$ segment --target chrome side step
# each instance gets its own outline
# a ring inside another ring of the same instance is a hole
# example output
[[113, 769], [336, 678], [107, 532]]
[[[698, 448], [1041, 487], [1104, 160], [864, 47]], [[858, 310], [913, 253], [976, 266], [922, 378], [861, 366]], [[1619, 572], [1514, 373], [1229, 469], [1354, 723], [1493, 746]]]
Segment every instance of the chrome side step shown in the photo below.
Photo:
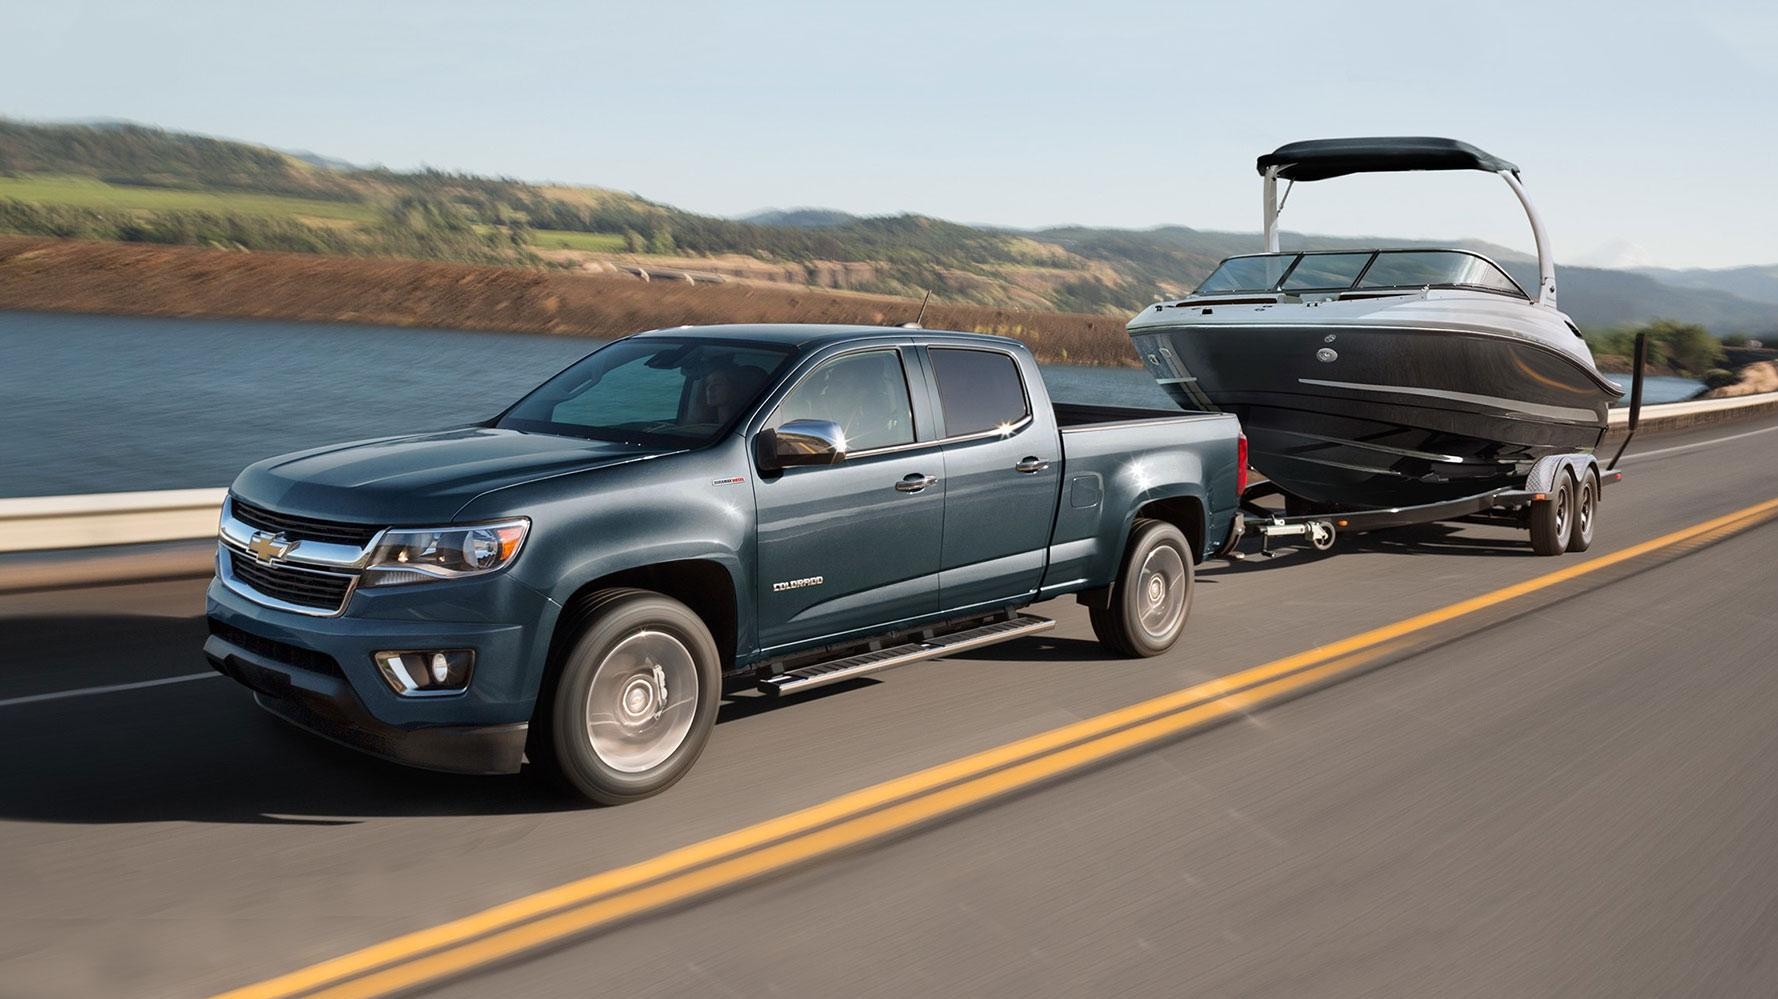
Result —
[[920, 641], [797, 668], [760, 680], [757, 689], [775, 696], [808, 690], [904, 665], [970, 650], [1049, 630], [1056, 626], [1053, 620], [1027, 614], [1019, 614], [1011, 618]]

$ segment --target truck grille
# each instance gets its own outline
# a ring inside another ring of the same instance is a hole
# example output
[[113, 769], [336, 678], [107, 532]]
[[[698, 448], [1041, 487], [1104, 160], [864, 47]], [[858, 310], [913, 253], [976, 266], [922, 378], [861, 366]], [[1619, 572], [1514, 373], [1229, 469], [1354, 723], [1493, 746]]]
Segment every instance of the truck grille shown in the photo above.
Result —
[[288, 603], [334, 613], [341, 610], [356, 578], [352, 575], [297, 567], [293, 565], [260, 563], [250, 556], [228, 548], [229, 569], [235, 580], [262, 595]]
[[254, 529], [295, 539], [347, 544], [358, 547], [366, 545], [380, 530], [378, 526], [321, 520], [280, 513], [246, 502], [237, 497], [230, 497], [233, 517]]

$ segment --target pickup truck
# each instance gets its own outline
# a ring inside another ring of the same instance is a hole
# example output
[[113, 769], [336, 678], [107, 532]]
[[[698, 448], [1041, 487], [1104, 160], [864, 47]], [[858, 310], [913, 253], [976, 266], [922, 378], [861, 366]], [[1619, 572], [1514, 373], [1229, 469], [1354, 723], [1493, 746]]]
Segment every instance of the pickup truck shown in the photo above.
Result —
[[738, 324], [653, 331], [613, 341], [566, 369], [491, 420], [467, 427], [318, 448], [252, 464], [234, 482], [221, 514], [217, 575], [207, 591], [207, 659], [275, 715], [331, 739], [408, 765], [475, 774], [547, 769], [593, 802], [615, 804], [659, 792], [684, 775], [704, 748], [722, 698], [752, 687], [780, 696], [1043, 631], [1054, 623], [1022, 609], [1068, 593], [1087, 605], [1099, 641], [1127, 657], [1155, 656], [1178, 640], [1190, 609], [1195, 563], [1235, 543], [1246, 444], [1232, 416], [1052, 404], [1030, 351], [1012, 338], [905, 328]]

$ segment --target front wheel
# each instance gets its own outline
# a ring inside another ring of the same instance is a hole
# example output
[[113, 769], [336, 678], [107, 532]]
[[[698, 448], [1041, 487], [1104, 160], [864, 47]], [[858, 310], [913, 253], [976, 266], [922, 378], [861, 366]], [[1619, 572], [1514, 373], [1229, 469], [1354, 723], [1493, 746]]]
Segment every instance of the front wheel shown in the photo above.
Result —
[[1110, 593], [1110, 607], [1092, 607], [1088, 614], [1096, 637], [1106, 648], [1129, 657], [1151, 657], [1169, 650], [1183, 631], [1190, 609], [1194, 578], [1192, 549], [1180, 530], [1167, 522], [1143, 519], [1135, 523], [1125, 559]]
[[707, 627], [687, 606], [668, 597], [643, 590], [619, 589], [593, 595], [577, 640], [563, 658], [556, 682], [539, 714], [544, 730], [533, 743], [546, 767], [578, 793], [599, 804], [621, 804], [661, 792], [684, 776], [701, 753], [714, 724], [720, 697], [721, 675], [718, 649]]

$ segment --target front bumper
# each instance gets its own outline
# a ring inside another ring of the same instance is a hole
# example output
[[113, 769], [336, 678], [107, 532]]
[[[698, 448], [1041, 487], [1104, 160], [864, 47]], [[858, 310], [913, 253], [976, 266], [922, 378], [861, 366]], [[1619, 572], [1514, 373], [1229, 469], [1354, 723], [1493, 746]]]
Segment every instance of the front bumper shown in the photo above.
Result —
[[431, 726], [406, 728], [385, 724], [368, 715], [343, 681], [316, 683], [314, 678], [298, 678], [276, 664], [256, 660], [213, 635], [204, 648], [212, 668], [252, 689], [258, 705], [290, 723], [341, 744], [400, 764], [462, 774], [505, 774], [518, 772], [523, 762], [529, 724], [524, 722], [474, 726]]
[[[512, 773], [520, 769], [542, 669], [555, 608], [547, 598], [501, 573], [484, 579], [358, 592], [342, 617], [315, 617], [267, 607], [213, 580], [205, 601], [211, 633], [203, 649], [213, 668], [251, 689], [262, 707], [285, 720], [340, 743], [408, 765], [460, 773]], [[409, 648], [473, 648], [477, 663], [467, 689], [458, 695], [401, 697], [383, 680], [371, 656], [379, 650]]]

